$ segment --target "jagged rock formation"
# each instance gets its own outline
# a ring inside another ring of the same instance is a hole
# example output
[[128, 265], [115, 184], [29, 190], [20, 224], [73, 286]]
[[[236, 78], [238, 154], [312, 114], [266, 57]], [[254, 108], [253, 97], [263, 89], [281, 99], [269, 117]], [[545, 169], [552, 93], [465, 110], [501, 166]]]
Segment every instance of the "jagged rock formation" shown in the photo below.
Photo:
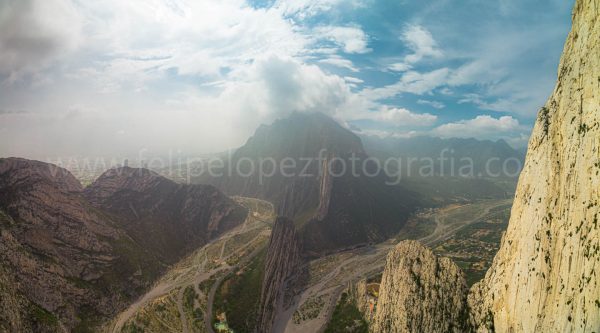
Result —
[[382, 279], [376, 313], [371, 327], [374, 332], [390, 333], [397, 332], [466, 332], [467, 305], [467, 285], [462, 271], [448, 258], [437, 258], [432, 251], [415, 241], [402, 241], [388, 255]]
[[[318, 256], [343, 248], [385, 240], [399, 230], [418, 203], [415, 195], [397, 187], [386, 185], [387, 178], [382, 174], [374, 177], [375, 165], [368, 162], [363, 170], [363, 161], [367, 160], [360, 138], [330, 118], [320, 113], [293, 113], [289, 118], [281, 119], [269, 126], [260, 126], [244, 146], [235, 151], [228, 162], [228, 169], [222, 177], [197, 180], [214, 184], [226, 193], [260, 198], [274, 203], [278, 215], [287, 217], [295, 221], [306, 252], [312, 256]], [[248, 175], [251, 169], [249, 160], [254, 161], [255, 173]], [[264, 176], [258, 172], [262, 161]], [[289, 166], [282, 171], [277, 168], [283, 165]]]
[[[157, 224], [143, 224], [141, 220], [130, 221], [128, 213], [117, 209], [121, 205], [152, 221], [159, 221], [149, 217], [153, 212], [180, 235], [189, 233], [191, 238], [183, 238], [178, 248], [185, 249], [197, 238], [202, 241], [201, 230], [212, 236], [235, 223], [234, 213], [241, 209], [211, 188], [206, 196], [198, 195], [198, 189], [179, 190], [190, 194], [180, 205], [167, 205], [173, 192], [155, 192], [153, 187], [139, 185], [153, 183], [146, 178], [132, 180], [141, 187], [130, 186], [129, 181], [107, 185], [106, 177], [86, 194], [80, 184], [67, 170], [45, 163], [15, 158], [6, 158], [0, 161], [0, 331], [24, 331], [49, 332], [92, 329], [104, 319], [111, 316], [144, 291], [175, 257], [183, 255], [184, 251], [173, 251], [168, 242], [149, 243], [157, 238], [150, 237], [142, 242], [142, 229], [147, 228], [148, 235], [161, 231]], [[176, 223], [165, 216], [185, 220], [188, 216], [198, 217], [189, 221], [201, 227], [195, 228], [190, 224]], [[167, 186], [164, 178], [152, 175], [151, 180]], [[146, 202], [161, 213], [137, 203]], [[106, 210], [101, 209], [107, 203]]]
[[573, 26], [566, 43], [558, 72], [558, 82], [551, 97], [539, 113], [529, 144], [525, 167], [521, 175], [508, 229], [498, 253], [484, 280], [474, 287], [469, 297], [472, 322], [478, 332], [600, 332], [600, 227], [598, 222], [600, 215], [600, 0], [576, 0], [573, 13]]
[[257, 321], [256, 332], [271, 332], [273, 325], [277, 318], [289, 304], [290, 296], [285, 294], [294, 287], [292, 285], [300, 275], [299, 271], [302, 264], [302, 259], [301, 254], [302, 248], [301, 243], [297, 236], [293, 221], [283, 217], [279, 217], [274, 224], [268, 248], [265, 266], [264, 279], [262, 285], [261, 297]]

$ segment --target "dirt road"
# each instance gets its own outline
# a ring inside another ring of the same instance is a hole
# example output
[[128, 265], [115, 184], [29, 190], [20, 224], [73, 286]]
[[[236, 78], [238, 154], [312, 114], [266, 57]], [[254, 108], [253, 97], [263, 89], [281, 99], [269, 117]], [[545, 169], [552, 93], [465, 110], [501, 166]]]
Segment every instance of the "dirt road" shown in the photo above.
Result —
[[[232, 266], [228, 262], [232, 257], [243, 253], [257, 242], [268, 239], [270, 232], [270, 226], [274, 218], [274, 211], [257, 211], [256, 208], [261, 201], [256, 199], [244, 198], [236, 198], [249, 209], [248, 217], [243, 224], [226, 233], [197, 250], [187, 258], [183, 260], [166, 273], [156, 285], [138, 300], [121, 313], [109, 324], [107, 332], [119, 333], [127, 322], [146, 306], [155, 300], [178, 289], [176, 297], [176, 306], [182, 332], [189, 333], [190, 329], [183, 303], [185, 289], [192, 286], [198, 295], [207, 297], [206, 302], [208, 308], [204, 312], [204, 318], [206, 331], [213, 332], [211, 324], [212, 320], [212, 305], [217, 287], [227, 274], [250, 260], [259, 252], [260, 248], [255, 249], [250, 253], [240, 258], [238, 263]], [[243, 244], [234, 244], [228, 254], [225, 250], [229, 241], [240, 235], [251, 233], [256, 232], [256, 236]], [[198, 288], [199, 284], [218, 275], [217, 282], [213, 284], [208, 295], [204, 295]], [[209, 264], [208, 253], [216, 248], [218, 256]]]
[[[295, 300], [290, 308], [285, 310], [283, 315], [278, 316], [279, 321], [274, 324], [274, 332], [298, 333], [309, 332], [318, 332], [323, 329], [331, 316], [340, 293], [347, 287], [348, 283], [361, 279], [373, 272], [382, 271], [384, 266], [387, 254], [398, 242], [393, 239], [373, 246], [334, 254], [327, 258], [316, 259], [320, 261], [336, 261], [336, 257], [341, 258], [337, 264], [328, 266], [329, 271], [316, 283], [307, 287]], [[417, 240], [431, 247], [454, 236], [461, 229], [478, 221], [490, 213], [492, 209], [510, 204], [512, 200], [488, 200], [480, 203], [464, 205], [459, 206], [455, 205], [437, 209], [432, 216], [436, 224], [435, 228], [432, 233]], [[298, 325], [294, 324], [292, 320], [293, 313], [309, 298], [323, 296], [327, 299], [326, 304], [318, 317], [314, 319], [305, 321]], [[454, 216], [467, 209], [472, 209], [476, 212], [463, 218], [458, 218]]]

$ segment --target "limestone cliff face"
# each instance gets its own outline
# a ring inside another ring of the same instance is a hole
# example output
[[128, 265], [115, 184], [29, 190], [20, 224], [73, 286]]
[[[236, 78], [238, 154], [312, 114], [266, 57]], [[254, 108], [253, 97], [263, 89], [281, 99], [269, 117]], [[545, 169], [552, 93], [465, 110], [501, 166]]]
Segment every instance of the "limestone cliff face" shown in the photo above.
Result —
[[283, 217], [279, 217], [274, 224], [268, 249], [265, 267], [264, 279], [262, 285], [261, 298], [259, 307], [256, 332], [271, 332], [273, 325], [277, 318], [289, 304], [285, 304], [290, 301], [290, 295], [285, 295], [294, 287], [290, 286], [298, 275], [298, 271], [301, 264], [301, 245], [298, 239], [293, 221]]
[[466, 298], [468, 289], [462, 272], [449, 258], [438, 258], [428, 249], [416, 241], [402, 241], [388, 255], [385, 269], [383, 273], [376, 313], [372, 326], [373, 332], [464, 332], [467, 314]]
[[525, 167], [521, 175], [507, 232], [492, 266], [484, 280], [474, 287], [468, 300], [472, 309], [471, 319], [478, 332], [600, 332], [600, 225], [600, 197], [600, 0], [577, 0], [573, 12], [573, 26], [566, 43], [558, 72], [558, 81], [552, 95], [539, 113], [529, 144]]

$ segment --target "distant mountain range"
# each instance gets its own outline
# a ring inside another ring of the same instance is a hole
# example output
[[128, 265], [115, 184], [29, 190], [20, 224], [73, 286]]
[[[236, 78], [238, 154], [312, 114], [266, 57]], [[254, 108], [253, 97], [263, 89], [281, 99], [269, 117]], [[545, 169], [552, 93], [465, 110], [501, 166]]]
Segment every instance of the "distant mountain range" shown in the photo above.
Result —
[[168, 265], [175, 263], [190, 251], [203, 245], [210, 239], [244, 221], [247, 211], [210, 185], [179, 185], [150, 171], [142, 169], [124, 168], [109, 170], [86, 189], [66, 170], [47, 163], [15, 158], [2, 158], [0, 165], [0, 331], [16, 332], [20, 331], [49, 332], [78, 330], [87, 331], [122, 309], [149, 287]]
[[[389, 158], [397, 158], [401, 160], [402, 174], [410, 176], [418, 176], [419, 169], [423, 168], [424, 173], [432, 173], [438, 176], [491, 178], [489, 177], [506, 178], [517, 178], [524, 162], [525, 154], [513, 148], [504, 140], [497, 141], [456, 138], [445, 139], [434, 137], [423, 136], [408, 138], [401, 138], [391, 137], [383, 138], [376, 136], [360, 136], [369, 155], [384, 159]], [[433, 165], [433, 171], [427, 166]]]

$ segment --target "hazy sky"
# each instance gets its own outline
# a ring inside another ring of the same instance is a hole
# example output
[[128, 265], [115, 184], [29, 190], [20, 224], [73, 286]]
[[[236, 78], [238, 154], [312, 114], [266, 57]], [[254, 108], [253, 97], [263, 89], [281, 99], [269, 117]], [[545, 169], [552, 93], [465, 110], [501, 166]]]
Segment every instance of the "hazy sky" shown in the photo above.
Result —
[[405, 136], [425, 134], [446, 137], [504, 138], [516, 147], [525, 145], [535, 116], [554, 86], [558, 61], [570, 23], [572, 0], [327, 0], [253, 1], [231, 0], [107, 0], [0, 0], [0, 156], [21, 156], [37, 158], [78, 155], [131, 155], [144, 148], [159, 154], [172, 150], [185, 154], [220, 151], [242, 145], [260, 123], [268, 123], [295, 110], [326, 112], [350, 128], [371, 134]]

